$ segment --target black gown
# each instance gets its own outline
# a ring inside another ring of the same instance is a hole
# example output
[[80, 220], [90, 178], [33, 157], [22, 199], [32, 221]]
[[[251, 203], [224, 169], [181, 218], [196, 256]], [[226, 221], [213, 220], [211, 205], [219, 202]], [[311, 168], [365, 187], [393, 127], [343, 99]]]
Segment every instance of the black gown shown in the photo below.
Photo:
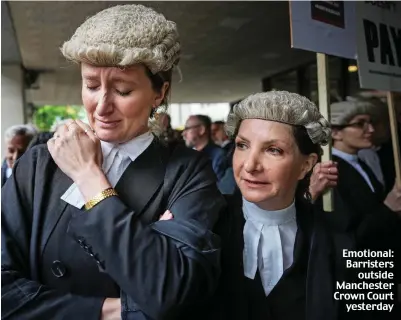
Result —
[[[89, 211], [80, 210], [59, 199], [73, 182], [54, 163], [45, 145], [32, 148], [16, 163], [11, 177], [2, 189], [2, 270], [2, 319], [50, 319], [99, 320], [103, 302], [106, 297], [121, 297], [123, 319], [186, 319], [197, 314], [197, 309], [202, 309], [215, 289], [220, 271], [219, 253], [221, 248], [218, 237], [211, 231], [225, 203], [216, 186], [216, 180], [209, 161], [200, 153], [181, 147], [171, 151], [155, 140], [139, 157], [128, 166], [116, 187], [119, 196], [105, 199]], [[174, 219], [169, 221], [158, 221], [160, 216], [168, 208], [174, 213]]]
[[294, 246], [294, 259], [292, 264], [283, 274], [279, 281], [267, 297], [266, 297], [258, 271], [254, 280], [244, 277], [243, 264], [243, 250], [244, 246], [243, 231], [245, 221], [242, 211], [242, 200], [240, 194], [236, 193], [233, 197], [227, 197], [229, 204], [229, 210], [226, 215], [226, 220], [223, 224], [220, 220], [217, 227], [222, 236], [223, 241], [222, 262], [222, 276], [217, 296], [222, 306], [220, 310], [220, 316], [225, 319], [257, 320], [261, 319], [274, 320], [306, 319], [306, 278], [313, 221], [313, 216], [309, 214], [301, 203], [296, 203], [298, 228]]
[[351, 216], [346, 206], [338, 202], [334, 212], [324, 212], [319, 204], [313, 205], [302, 199], [296, 201], [296, 216], [298, 228], [294, 245], [294, 258], [292, 266], [285, 271], [277, 284], [266, 298], [258, 272], [254, 280], [249, 279], [244, 276], [243, 263], [243, 251], [244, 245], [243, 230], [245, 222], [242, 209], [242, 198], [239, 192], [232, 196], [227, 196], [228, 210], [216, 227], [223, 240], [222, 261], [222, 275], [213, 310], [213, 319], [270, 320], [341, 320], [358, 318], [374, 320], [391, 319], [398, 319], [399, 314], [395, 307], [393, 313], [345, 313], [345, 301], [338, 301], [333, 298], [336, 287], [336, 281], [351, 281], [354, 273], [347, 269], [343, 256], [343, 249], [355, 250], [359, 249], [369, 230], [364, 228], [355, 229], [349, 228], [346, 217]]

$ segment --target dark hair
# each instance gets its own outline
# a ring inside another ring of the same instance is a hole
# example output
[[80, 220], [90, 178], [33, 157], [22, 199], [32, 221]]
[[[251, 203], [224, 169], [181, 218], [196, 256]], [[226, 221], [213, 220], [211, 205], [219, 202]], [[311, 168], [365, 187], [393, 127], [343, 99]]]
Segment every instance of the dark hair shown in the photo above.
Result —
[[16, 136], [22, 136], [26, 139], [28, 143], [33, 139], [36, 134], [36, 133], [33, 129], [29, 129], [26, 125], [16, 125], [12, 126], [6, 130], [4, 135], [6, 140], [10, 140]]
[[53, 136], [53, 133], [51, 132], [41, 132], [37, 134], [37, 136], [32, 139], [29, 144], [27, 149], [33, 148], [34, 146], [47, 143]]
[[[309, 155], [315, 153], [320, 157], [322, 153], [322, 150], [319, 144], [314, 144], [311, 140], [304, 126], [293, 126], [293, 132], [294, 138], [298, 147], [302, 155]], [[311, 202], [311, 195], [309, 191], [310, 182], [310, 178], [312, 173], [312, 171], [308, 172], [302, 180], [298, 182], [295, 195], [296, 200], [305, 200]]]
[[214, 121], [213, 124], [220, 125], [225, 125], [225, 122], [223, 121]]
[[[150, 80], [151, 81], [153, 90], [160, 92], [162, 88], [164, 83], [167, 82], [169, 83], [169, 87], [167, 89], [164, 97], [161, 103], [161, 107], [162, 106], [168, 107], [168, 99], [171, 88], [172, 78], [172, 69], [165, 71], [160, 72], [156, 74], [153, 74], [148, 67], [145, 67], [146, 73], [146, 74]], [[156, 110], [152, 109], [150, 116], [152, 118], [153, 118]]]
[[194, 117], [196, 117], [201, 124], [202, 125], [205, 127], [207, 135], [210, 137], [211, 135], [211, 128], [212, 122], [210, 117], [205, 115], [194, 115]]
[[23, 127], [18, 129], [15, 132], [15, 136], [19, 135], [20, 136], [28, 136], [29, 134], [29, 130], [27, 128]]

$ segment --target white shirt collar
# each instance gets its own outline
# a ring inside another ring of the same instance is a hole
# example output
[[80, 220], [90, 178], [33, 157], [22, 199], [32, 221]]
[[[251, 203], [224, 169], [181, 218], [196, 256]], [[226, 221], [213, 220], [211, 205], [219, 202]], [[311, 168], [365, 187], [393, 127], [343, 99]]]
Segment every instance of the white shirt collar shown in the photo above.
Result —
[[295, 201], [288, 207], [284, 209], [280, 210], [270, 211], [262, 209], [254, 203], [248, 202], [245, 198], [243, 201], [244, 215], [246, 219], [263, 223], [265, 225], [273, 226], [277, 226], [285, 224], [295, 219], [296, 217]]
[[7, 166], [6, 173], [6, 178], [8, 179], [12, 174], [12, 168], [8, 167]]
[[[153, 141], [154, 137], [150, 132], [147, 132], [123, 144], [114, 144], [101, 141], [101, 145], [103, 156], [103, 163], [102, 168], [112, 186], [115, 187], [123, 174], [131, 162], [136, 160], [136, 158], [146, 150]], [[61, 197], [61, 199], [74, 206], [80, 209], [84, 206], [85, 201], [76, 184], [74, 182]]]
[[221, 143], [221, 148], [223, 148], [228, 145], [231, 141], [228, 139], [224, 141]]
[[256, 205], [243, 199], [243, 213], [246, 220], [243, 232], [244, 240], [243, 265], [244, 265], [244, 276], [253, 280], [258, 269], [266, 296], [271, 292], [280, 279], [284, 271], [292, 265], [293, 261], [293, 255], [296, 232], [297, 232], [296, 213], [295, 203], [293, 202], [289, 207], [282, 210], [272, 211], [263, 210]]
[[339, 157], [348, 162], [358, 163], [358, 155], [356, 154], [349, 154], [335, 148], [332, 148], [332, 154]]
[[102, 151], [104, 158], [108, 157], [112, 151], [112, 150], [116, 148], [124, 151], [124, 153], [130, 157], [131, 161], [134, 161], [139, 155], [139, 154], [143, 152], [143, 145], [149, 146], [153, 140], [153, 136], [151, 132], [147, 132], [143, 134], [134, 138], [129, 141], [122, 144], [115, 144], [103, 141], [101, 141], [101, 145]]

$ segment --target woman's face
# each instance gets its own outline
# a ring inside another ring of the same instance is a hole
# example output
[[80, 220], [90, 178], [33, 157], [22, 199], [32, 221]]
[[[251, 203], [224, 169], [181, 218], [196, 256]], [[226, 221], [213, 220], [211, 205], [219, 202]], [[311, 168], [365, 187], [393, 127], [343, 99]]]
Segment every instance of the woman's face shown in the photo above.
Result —
[[293, 128], [289, 125], [276, 122], [256, 119], [248, 119], [241, 122], [237, 137], [235, 140], [236, 146], [233, 158], [233, 167], [235, 179], [240, 190], [245, 199], [258, 205], [262, 208], [268, 210], [279, 210], [290, 206], [294, 199], [298, 181], [304, 178], [307, 173], [311, 170], [317, 159], [317, 155], [313, 154], [306, 156], [301, 154], [299, 150], [292, 132]]
[[334, 147], [340, 150], [350, 154], [356, 154], [359, 150], [368, 148], [372, 147], [372, 136], [374, 129], [371, 123], [371, 119], [369, 115], [358, 115], [353, 118], [345, 128], [339, 129], [333, 129], [332, 135], [334, 142]]
[[161, 92], [157, 92], [152, 88], [152, 84], [146, 73], [145, 67], [141, 65], [130, 66], [123, 70], [115, 67], [97, 67], [83, 63], [81, 67], [82, 81], [82, 98], [87, 114], [90, 125], [95, 131], [99, 139], [107, 142], [122, 143], [128, 141], [144, 132], [148, 131], [148, 119], [152, 108], [159, 106], [162, 101], [168, 85], [164, 85]]

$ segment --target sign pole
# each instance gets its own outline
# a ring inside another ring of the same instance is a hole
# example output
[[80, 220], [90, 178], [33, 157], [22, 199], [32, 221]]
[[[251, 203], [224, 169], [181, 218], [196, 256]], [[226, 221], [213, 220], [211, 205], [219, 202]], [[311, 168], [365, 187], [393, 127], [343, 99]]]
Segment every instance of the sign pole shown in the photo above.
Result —
[[[319, 109], [321, 114], [330, 122], [330, 88], [328, 64], [328, 58], [326, 54], [322, 53], [317, 53], [317, 73], [318, 83], [319, 105]], [[334, 212], [333, 197], [333, 190], [329, 189], [323, 196], [323, 205], [324, 211], [329, 212]], [[322, 162], [331, 160], [331, 140], [329, 140], [329, 144], [323, 147]]]
[[395, 168], [396, 179], [395, 180], [397, 187], [401, 189], [401, 161], [398, 137], [398, 125], [396, 117], [394, 98], [394, 95], [390, 90], [387, 94], [387, 100], [389, 115], [391, 133], [393, 150], [394, 154]]

